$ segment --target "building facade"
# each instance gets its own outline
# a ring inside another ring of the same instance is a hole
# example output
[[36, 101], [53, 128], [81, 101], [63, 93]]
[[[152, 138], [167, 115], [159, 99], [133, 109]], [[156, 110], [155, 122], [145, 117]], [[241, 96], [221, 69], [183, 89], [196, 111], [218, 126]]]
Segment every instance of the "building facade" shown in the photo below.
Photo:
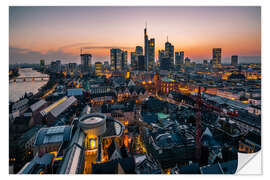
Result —
[[114, 71], [124, 71], [122, 70], [126, 69], [127, 65], [127, 51], [124, 51], [120, 49], [116, 49], [114, 48], [110, 50], [111, 66], [111, 70]]
[[237, 55], [233, 55], [231, 58], [231, 65], [233, 66], [237, 66], [238, 64], [238, 56]]
[[155, 40], [156, 39], [152, 38], [148, 41], [148, 71], [152, 71], [154, 67], [155, 59]]
[[80, 54], [81, 58], [81, 72], [84, 73], [90, 73], [91, 71], [91, 67], [92, 55], [90, 54]]
[[213, 62], [214, 60], [213, 64], [217, 65], [221, 65], [221, 59], [222, 49], [220, 48], [213, 48]]
[[165, 44], [165, 56], [167, 56], [169, 58], [171, 66], [171, 69], [173, 69], [174, 65], [174, 47], [171, 43], [167, 41]]

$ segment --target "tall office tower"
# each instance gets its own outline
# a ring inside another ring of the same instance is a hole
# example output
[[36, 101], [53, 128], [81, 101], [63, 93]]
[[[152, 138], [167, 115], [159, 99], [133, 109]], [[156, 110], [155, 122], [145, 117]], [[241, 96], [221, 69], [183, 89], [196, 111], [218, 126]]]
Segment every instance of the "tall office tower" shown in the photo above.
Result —
[[152, 71], [154, 67], [155, 59], [155, 40], [156, 39], [152, 38], [148, 41], [148, 69], [146, 70], [151, 71]]
[[173, 69], [174, 65], [174, 46], [170, 43], [168, 42], [168, 38], [167, 41], [165, 44], [165, 55], [170, 59], [171, 63], [171, 69]]
[[77, 67], [77, 64], [75, 63], [69, 63], [68, 66], [68, 71], [71, 72], [75, 72]]
[[183, 65], [184, 63], [184, 51], [180, 51], [180, 64]]
[[147, 25], [144, 30], [144, 56], [146, 63], [146, 67], [148, 70], [148, 40], [147, 29]]
[[208, 60], [206, 59], [204, 60], [203, 61], [203, 65], [208, 65]]
[[131, 68], [132, 70], [136, 70], [137, 68], [137, 63], [136, 52], [130, 52], [131, 62]]
[[158, 54], [158, 58], [160, 62], [162, 58], [165, 57], [165, 50], [159, 50]]
[[122, 51], [119, 49], [111, 49], [110, 52], [111, 66], [111, 70], [114, 71], [121, 71], [121, 67], [122, 55]]
[[126, 70], [127, 68], [127, 56], [128, 52], [126, 51], [122, 51], [121, 67], [121, 70]]
[[112, 49], [110, 50], [111, 66], [111, 70], [114, 71], [122, 71], [126, 69], [127, 67], [127, 51], [123, 51], [120, 49]]
[[60, 73], [62, 69], [61, 68], [61, 60], [56, 60], [56, 72]]
[[91, 65], [92, 55], [90, 54], [80, 54], [81, 58], [81, 72], [84, 73], [90, 73], [91, 71]]
[[139, 46], [136, 46], [136, 48], [135, 52], [137, 56], [142, 55], [143, 55], [143, 47]]
[[238, 64], [238, 56], [237, 55], [233, 55], [231, 58], [231, 65], [233, 66], [237, 66]]
[[40, 68], [44, 68], [45, 66], [45, 61], [46, 60], [42, 59], [40, 61]]
[[146, 69], [146, 65], [145, 67], [146, 61], [145, 56], [141, 55], [139, 56], [138, 57], [138, 70], [141, 71], [145, 71]]
[[177, 68], [177, 69], [181, 68], [181, 67], [184, 63], [184, 51], [179, 51], [181, 52], [175, 52], [175, 64]]
[[104, 75], [103, 70], [104, 70], [103, 65], [101, 62], [96, 62], [95, 65], [95, 72], [96, 76], [100, 76]]
[[49, 65], [51, 71], [56, 72], [57, 66], [55, 61], [51, 61], [50, 67]]
[[221, 57], [222, 49], [220, 48], [213, 48], [213, 60], [214, 64], [219, 65], [221, 65]]
[[189, 58], [187, 56], [185, 59], [185, 66], [189, 67], [191, 63]]

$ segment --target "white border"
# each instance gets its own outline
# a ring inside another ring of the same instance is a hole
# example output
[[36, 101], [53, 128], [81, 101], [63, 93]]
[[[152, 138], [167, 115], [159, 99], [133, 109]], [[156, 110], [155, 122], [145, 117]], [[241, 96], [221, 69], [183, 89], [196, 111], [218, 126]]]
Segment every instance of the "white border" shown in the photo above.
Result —
[[[8, 19], [8, 6], [60, 6], [102, 6], [132, 5], [139, 6], [172, 6], [176, 5], [187, 6], [262, 6], [262, 55], [263, 87], [262, 92], [263, 102], [262, 131], [263, 133], [262, 146], [264, 150], [264, 160], [268, 162], [270, 158], [268, 157], [269, 151], [267, 151], [267, 142], [263, 141], [270, 135], [266, 132], [270, 126], [266, 124], [269, 123], [270, 119], [268, 114], [266, 114], [269, 101], [268, 89], [269, 87], [267, 81], [270, 66], [269, 47], [270, 31], [269, 27], [270, 20], [269, 12], [270, 12], [268, 0], [205, 0], [182, 0], [179, 2], [172, 0], [99, 0], [93, 1], [85, 0], [13, 0], [1, 2], [0, 11], [1, 25], [1, 61], [1, 83], [6, 85], [1, 90], [1, 107], [3, 114], [2, 120], [3, 124], [1, 128], [2, 137], [1, 160], [1, 175], [5, 175], [6, 177], [17, 178], [19, 176], [9, 176], [7, 164], [8, 160], [8, 108], [8, 65], [8, 26], [9, 28]], [[109, 178], [135, 178], [175, 178], [214, 178], [218, 178], [214, 176], [140, 176], [109, 176]], [[108, 176], [80, 176], [80, 178], [108, 178]], [[18, 178], [37, 178], [36, 176], [22, 176]], [[268, 174], [267, 167], [264, 170], [264, 175]], [[259, 178], [253, 176], [249, 177], [245, 176], [244, 178]], [[47, 178], [47, 176], [37, 176], [40, 178]], [[75, 178], [71, 176], [65, 176], [65, 178]], [[50, 176], [50, 178], [58, 178], [58, 176]], [[220, 178], [228, 178], [225, 176], [217, 176]], [[240, 176], [230, 176], [230, 178], [238, 177]]]

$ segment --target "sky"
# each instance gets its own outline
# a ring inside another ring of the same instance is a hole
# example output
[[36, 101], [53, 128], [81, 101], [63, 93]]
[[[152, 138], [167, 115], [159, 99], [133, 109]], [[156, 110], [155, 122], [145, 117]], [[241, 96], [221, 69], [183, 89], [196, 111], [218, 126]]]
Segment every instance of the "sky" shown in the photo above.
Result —
[[134, 51], [136, 45], [144, 46], [144, 29], [147, 21], [147, 29], [149, 38], [155, 38], [156, 47], [155, 49], [156, 59], [158, 56], [158, 50], [163, 49], [168, 35], [168, 41], [174, 45], [176, 51], [185, 51], [185, 56], [196, 62], [203, 59], [210, 59], [212, 55], [212, 48], [222, 48], [222, 59], [228, 61], [232, 55], [238, 55], [242, 59], [249, 59], [249, 61], [260, 61], [261, 51], [261, 11], [260, 7], [246, 7], [242, 6], [229, 7], [217, 7], [213, 6], [209, 7], [184, 6], [142, 7], [100, 7], [96, 6], [72, 7], [73, 6], [65, 7], [37, 7], [18, 7], [14, 6], [9, 8], [9, 63], [39, 63], [39, 59], [45, 59], [46, 63], [58, 59], [62, 60], [63, 63], [74, 62], [80, 63], [80, 49], [84, 48], [83, 53], [92, 53], [93, 61], [109, 61], [110, 55], [109, 48], [119, 48], [129, 51]]

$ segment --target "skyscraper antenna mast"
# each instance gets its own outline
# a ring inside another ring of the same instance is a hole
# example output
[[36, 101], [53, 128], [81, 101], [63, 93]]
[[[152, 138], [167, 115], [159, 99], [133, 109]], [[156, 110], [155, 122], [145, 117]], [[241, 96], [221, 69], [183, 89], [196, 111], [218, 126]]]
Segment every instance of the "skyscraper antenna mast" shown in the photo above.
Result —
[[168, 41], [168, 34], [167, 36], [167, 43]]

